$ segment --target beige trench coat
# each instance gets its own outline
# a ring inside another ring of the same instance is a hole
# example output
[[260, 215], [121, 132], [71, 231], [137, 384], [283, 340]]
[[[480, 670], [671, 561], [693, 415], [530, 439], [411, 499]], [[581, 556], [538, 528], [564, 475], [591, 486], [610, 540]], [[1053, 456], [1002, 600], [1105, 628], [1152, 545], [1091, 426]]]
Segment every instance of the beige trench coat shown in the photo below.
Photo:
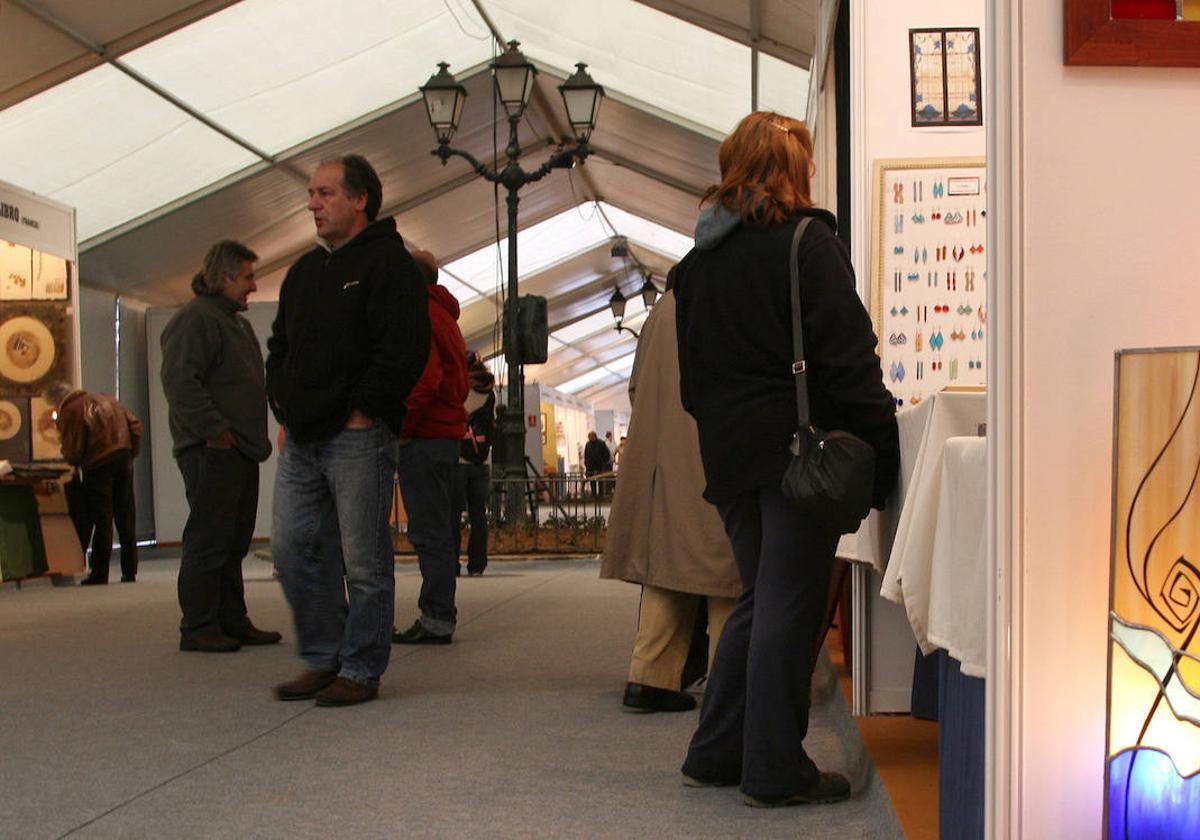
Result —
[[742, 589], [732, 550], [716, 508], [701, 498], [705, 483], [695, 421], [681, 406], [674, 294], [668, 291], [653, 309], [642, 330], [628, 389], [633, 409], [609, 518], [601, 576], [665, 589], [708, 596], [737, 597]]

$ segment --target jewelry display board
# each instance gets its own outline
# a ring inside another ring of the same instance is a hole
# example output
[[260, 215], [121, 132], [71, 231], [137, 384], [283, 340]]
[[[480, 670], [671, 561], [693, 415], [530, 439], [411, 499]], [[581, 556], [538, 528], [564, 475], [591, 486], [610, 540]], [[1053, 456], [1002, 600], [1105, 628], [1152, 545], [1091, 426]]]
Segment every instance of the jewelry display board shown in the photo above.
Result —
[[885, 383], [900, 406], [915, 405], [930, 394], [951, 386], [982, 386], [986, 384], [985, 355], [987, 258], [985, 165], [982, 158], [921, 159], [876, 160], [874, 165], [871, 314], [879, 345]]

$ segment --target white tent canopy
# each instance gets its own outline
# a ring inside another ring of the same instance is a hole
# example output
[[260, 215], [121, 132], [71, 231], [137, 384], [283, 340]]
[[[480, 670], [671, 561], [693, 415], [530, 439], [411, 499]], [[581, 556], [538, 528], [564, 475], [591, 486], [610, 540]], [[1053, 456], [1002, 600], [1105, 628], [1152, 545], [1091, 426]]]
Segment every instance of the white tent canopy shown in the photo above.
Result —
[[[243, 240], [260, 255], [260, 299], [274, 298], [286, 267], [313, 244], [313, 228], [305, 208], [305, 178], [321, 159], [354, 151], [371, 159], [384, 182], [384, 214], [395, 215], [405, 240], [440, 257], [446, 283], [464, 306], [461, 325], [471, 347], [494, 354], [499, 290], [506, 261], [506, 215], [494, 189], [456, 158], [444, 166], [429, 153], [435, 144], [417, 89], [444, 60], [470, 93], [455, 145], [488, 162], [504, 152], [506, 126], [496, 128], [488, 64], [506, 39], [515, 39], [541, 72], [520, 130], [525, 168], [536, 168], [569, 133], [557, 87], [578, 60], [607, 91], [586, 165], [553, 174], [521, 191], [519, 252], [522, 292], [548, 296], [555, 339], [550, 364], [528, 368], [527, 377], [585, 396], [605, 392], [628, 376], [634, 345], [630, 333], [615, 331], [607, 302], [614, 286], [635, 299], [645, 273], [660, 279], [687, 248], [700, 194], [716, 179], [716, 144], [753, 104], [801, 116], [807, 100], [816, 0], [748, 0], [744, 3], [605, 0], [246, 0], [236, 3], [15, 0], [0, 4], [0, 56], [30, 55], [29, 42], [50, 48], [10, 69], [0, 93], [0, 178], [79, 208], [82, 283], [157, 305], [181, 302], [206, 247], [222, 237]], [[611, 256], [613, 239], [627, 240], [630, 258]]]

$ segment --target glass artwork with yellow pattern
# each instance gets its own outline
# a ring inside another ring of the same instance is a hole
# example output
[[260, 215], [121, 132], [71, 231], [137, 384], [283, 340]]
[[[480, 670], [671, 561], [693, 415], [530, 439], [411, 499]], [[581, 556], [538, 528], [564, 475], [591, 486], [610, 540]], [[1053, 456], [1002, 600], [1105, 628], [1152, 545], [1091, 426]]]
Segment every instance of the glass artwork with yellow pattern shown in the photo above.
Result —
[[1200, 348], [1158, 350], [1128, 350], [1117, 353], [1108, 687], [1107, 771], [1105, 825], [1107, 838], [1200, 838], [1200, 600]]

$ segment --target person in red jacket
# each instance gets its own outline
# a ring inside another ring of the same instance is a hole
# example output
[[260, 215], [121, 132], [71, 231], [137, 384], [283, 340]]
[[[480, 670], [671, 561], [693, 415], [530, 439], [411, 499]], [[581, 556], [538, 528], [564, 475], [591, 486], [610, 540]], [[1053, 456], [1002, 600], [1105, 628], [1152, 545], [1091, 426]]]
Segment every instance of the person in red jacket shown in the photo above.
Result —
[[415, 250], [412, 254], [429, 287], [429, 311], [432, 331], [430, 352], [423, 375], [406, 400], [407, 413], [402, 428], [397, 466], [400, 487], [408, 519], [407, 534], [417, 553], [422, 580], [418, 603], [420, 616], [407, 631], [393, 633], [394, 644], [450, 644], [456, 624], [455, 597], [458, 547], [452, 541], [452, 487], [455, 466], [466, 427], [464, 404], [468, 390], [465, 342], [457, 324], [461, 306], [447, 289], [437, 284], [437, 262], [431, 253]]

